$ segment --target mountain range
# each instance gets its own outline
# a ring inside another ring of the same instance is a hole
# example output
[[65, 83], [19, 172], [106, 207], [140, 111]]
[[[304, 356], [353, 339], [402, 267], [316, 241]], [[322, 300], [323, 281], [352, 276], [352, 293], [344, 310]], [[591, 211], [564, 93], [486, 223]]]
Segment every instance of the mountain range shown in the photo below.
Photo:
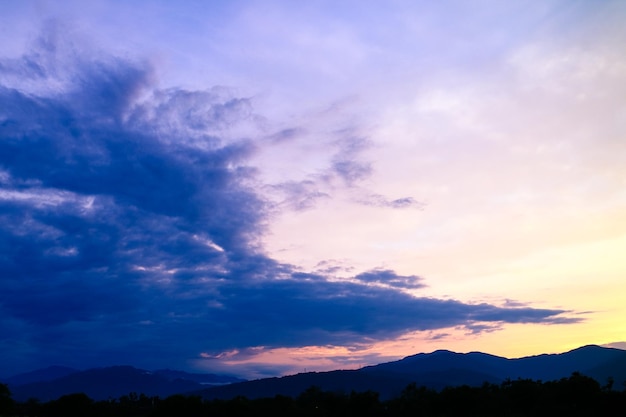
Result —
[[250, 398], [271, 397], [277, 394], [291, 396], [296, 396], [311, 386], [315, 386], [325, 391], [344, 392], [372, 390], [379, 393], [381, 399], [388, 399], [400, 395], [403, 389], [410, 383], [438, 390], [451, 386], [467, 385], [472, 386], [479, 386], [486, 382], [498, 384], [508, 379], [514, 380], [519, 378], [546, 381], [556, 380], [567, 377], [576, 372], [594, 378], [602, 385], [606, 385], [611, 377], [616, 383], [616, 389], [626, 380], [626, 350], [589, 345], [562, 354], [545, 354], [515, 359], [510, 359], [478, 352], [462, 353], [440, 350], [427, 354], [423, 353], [406, 357], [400, 360], [348, 371], [312, 372], [277, 378], [271, 378], [232, 384], [202, 390], [196, 393], [207, 399], [223, 398], [227, 399], [240, 395]]
[[65, 367], [55, 366], [13, 376], [2, 381], [8, 385], [14, 399], [18, 401], [25, 401], [31, 398], [35, 398], [41, 401], [47, 401], [56, 399], [63, 395], [81, 392], [96, 400], [116, 399], [132, 392], [149, 396], [166, 397], [175, 394], [200, 390], [205, 387], [242, 382], [242, 379], [224, 375], [191, 373], [167, 369], [165, 370], [149, 371], [128, 366], [116, 366], [90, 369], [81, 371]]
[[325, 372], [308, 372], [289, 376], [246, 381], [228, 376], [211, 374], [195, 374], [170, 370], [148, 371], [126, 366], [120, 366], [79, 371], [63, 367], [52, 367], [5, 379], [16, 400], [21, 401], [31, 398], [47, 401], [68, 393], [83, 392], [95, 400], [115, 398], [134, 392], [163, 397], [178, 393], [198, 395], [206, 399], [228, 399], [243, 395], [249, 399], [282, 395], [295, 397], [310, 387], [315, 386], [325, 391], [344, 392], [372, 390], [379, 393], [381, 399], [388, 399], [399, 395], [406, 386], [411, 383], [439, 390], [445, 387], [462, 385], [479, 386], [486, 382], [498, 384], [508, 379], [529, 379], [545, 381], [557, 380], [578, 372], [595, 379], [603, 386], [611, 379], [616, 382], [614, 388], [620, 389], [622, 383], [626, 384], [626, 350], [589, 345], [562, 354], [546, 354], [515, 359], [510, 359], [478, 352], [459, 353], [443, 350], [409, 356], [397, 361], [368, 366], [357, 370], [340, 370]]

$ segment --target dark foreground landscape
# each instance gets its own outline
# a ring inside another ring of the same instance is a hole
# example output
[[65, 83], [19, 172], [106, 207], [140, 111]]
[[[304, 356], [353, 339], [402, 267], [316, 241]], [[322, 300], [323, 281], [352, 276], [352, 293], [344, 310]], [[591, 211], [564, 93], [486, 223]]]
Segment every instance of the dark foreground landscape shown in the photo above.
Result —
[[612, 380], [603, 386], [591, 378], [577, 373], [557, 381], [545, 382], [522, 379], [495, 384], [485, 383], [479, 387], [461, 386], [445, 388], [439, 391], [411, 384], [406, 387], [398, 398], [385, 401], [380, 401], [378, 393], [372, 391], [347, 393], [324, 391], [316, 387], [311, 387], [295, 398], [279, 395], [269, 398], [249, 399], [240, 396], [229, 400], [204, 400], [198, 395], [173, 395], [163, 399], [133, 393], [116, 399], [96, 401], [81, 393], [66, 395], [55, 400], [44, 403], [33, 400], [22, 403], [11, 403], [4, 385], [0, 387], [3, 391], [1, 407], [3, 416], [77, 417], [88, 416], [98, 417], [119, 416], [161, 416], [165, 417], [206, 416], [396, 416], [598, 416], [626, 416], [626, 389], [619, 391], [613, 389]]
[[[127, 367], [115, 367], [78, 371], [67, 368], [55, 367], [7, 378], [8, 384], [0, 384], [0, 417], [11, 416], [69, 417], [76, 416], [156, 416], [181, 417], [192, 416], [512, 416], [626, 416], [626, 351], [595, 346], [587, 346], [563, 354], [535, 356], [517, 359], [508, 359], [476, 352], [465, 354], [444, 351], [415, 355], [396, 361], [351, 371], [313, 372], [284, 377], [241, 382], [229, 376], [192, 374], [176, 371], [148, 371]], [[126, 390], [126, 395], [112, 395]]]

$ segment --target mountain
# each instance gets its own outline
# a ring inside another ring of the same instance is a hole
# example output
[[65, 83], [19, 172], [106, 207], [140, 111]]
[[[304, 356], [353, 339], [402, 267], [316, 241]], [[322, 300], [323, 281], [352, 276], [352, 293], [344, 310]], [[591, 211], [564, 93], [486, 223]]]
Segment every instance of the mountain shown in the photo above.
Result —
[[614, 383], [617, 384], [614, 389], [621, 389], [626, 388], [626, 357], [622, 355], [610, 359], [610, 360], [592, 368], [584, 373], [600, 382], [608, 382], [609, 378], [613, 379]]
[[[243, 381], [237, 378], [210, 374], [192, 374], [180, 371], [162, 370], [153, 372], [135, 368], [130, 366], [112, 366], [114, 367], [97, 368], [84, 371], [73, 371], [68, 368], [49, 368], [15, 376], [6, 380], [15, 400], [24, 401], [30, 398], [36, 398], [43, 402], [59, 398], [63, 395], [81, 392], [86, 394], [94, 400], [105, 400], [111, 398], [118, 398], [131, 392], [142, 393], [148, 396], [156, 396], [165, 397], [174, 394], [200, 390], [208, 385], [217, 385]], [[62, 376], [56, 378], [52, 377], [55, 373]], [[36, 380], [39, 375], [42, 379]]]
[[9, 384], [14, 399], [22, 402], [33, 397], [45, 402], [70, 393], [83, 392], [96, 401], [122, 397], [132, 392], [153, 396], [166, 397], [173, 394], [190, 394], [199, 395], [207, 399], [230, 399], [240, 395], [249, 398], [273, 397], [277, 394], [296, 397], [313, 385], [324, 391], [349, 393], [353, 391], [360, 392], [371, 390], [379, 393], [381, 401], [398, 396], [409, 383], [440, 390], [445, 387], [462, 385], [479, 386], [486, 382], [498, 384], [508, 379], [514, 380], [519, 378], [547, 381], [569, 377], [574, 371], [589, 376], [605, 386], [612, 377], [616, 389], [621, 389], [622, 382], [626, 380], [626, 351], [590, 345], [559, 354], [548, 354], [510, 359], [478, 352], [462, 353], [440, 350], [428, 354], [422, 353], [406, 357], [400, 360], [362, 368], [358, 370], [339, 370], [327, 372], [309, 372], [289, 376], [246, 381], [222, 375], [186, 373], [181, 371], [167, 370], [148, 371], [127, 366], [120, 366], [77, 371], [70, 368], [52, 367], [12, 377], [2, 381]]
[[609, 376], [621, 381], [626, 379], [626, 374], [618, 370], [602, 369], [603, 366], [615, 361], [626, 361], [626, 351], [618, 349], [606, 348], [595, 345], [589, 345], [561, 354], [546, 354], [524, 358], [509, 360], [508, 376], [512, 379], [518, 375], [522, 378], [529, 378], [547, 381], [561, 378], [567, 376], [576, 371], [594, 378], [603, 385]]
[[51, 381], [79, 371], [73, 368], [58, 366], [52, 366], [47, 368], [41, 369], [7, 378], [3, 382], [11, 386], [17, 386], [31, 383]]
[[270, 378], [205, 389], [197, 393], [208, 399], [229, 399], [241, 395], [251, 398], [271, 397], [278, 395], [296, 396], [312, 386], [316, 386], [325, 391], [344, 392], [372, 390], [379, 393], [381, 399], [388, 399], [400, 395], [403, 389], [410, 383], [439, 390], [445, 387], [462, 385], [479, 386], [486, 382], [499, 384], [507, 379], [529, 379], [547, 381], [569, 377], [574, 371], [594, 378], [604, 386], [610, 376], [618, 383], [626, 379], [626, 351], [590, 345], [559, 354], [547, 354], [514, 359], [509, 359], [478, 352], [473, 352], [464, 354], [441, 350], [426, 354], [413, 355], [400, 360], [362, 368], [358, 370], [304, 373], [280, 378]]
[[244, 396], [250, 399], [266, 397], [273, 397], [278, 394], [287, 396], [296, 397], [311, 386], [316, 386], [326, 391], [341, 392], [349, 392], [353, 390], [359, 392], [375, 389], [383, 397], [390, 397], [400, 392], [405, 386], [411, 382], [411, 377], [401, 378], [364, 374], [357, 370], [338, 370], [326, 372], [310, 372], [277, 378], [267, 378], [206, 389], [195, 393], [207, 399], [229, 399], [239, 396]]
[[421, 354], [410, 356], [398, 361], [362, 368], [363, 371], [380, 373], [407, 374], [423, 379], [428, 380], [437, 373], [444, 371], [450, 372], [459, 370], [490, 376], [485, 382], [500, 381], [508, 378], [512, 379], [523, 378], [547, 381], [569, 376], [573, 372], [579, 372], [591, 376], [592, 370], [599, 382], [603, 382], [611, 375], [610, 368], [603, 371], [601, 367], [613, 361], [626, 360], [626, 351], [622, 350], [589, 345], [562, 354], [545, 354], [515, 359], [509, 359], [478, 352], [473, 352], [464, 354], [441, 350], [428, 354]]

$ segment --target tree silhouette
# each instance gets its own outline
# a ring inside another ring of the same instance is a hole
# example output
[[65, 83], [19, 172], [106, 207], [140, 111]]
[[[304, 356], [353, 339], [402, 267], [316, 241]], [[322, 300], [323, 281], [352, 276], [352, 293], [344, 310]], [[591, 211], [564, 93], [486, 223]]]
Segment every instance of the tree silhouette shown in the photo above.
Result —
[[352, 391], [349, 398], [349, 408], [352, 416], [375, 416], [381, 414], [381, 406], [379, 400], [379, 394], [373, 391], [359, 392]]
[[283, 417], [368, 417], [489, 417], [622, 416], [626, 411], [626, 390], [609, 389], [608, 385], [601, 386], [595, 379], [574, 372], [570, 377], [545, 382], [528, 379], [506, 380], [500, 384], [484, 383], [480, 386], [450, 386], [439, 391], [425, 387], [419, 387], [414, 383], [408, 384], [399, 397], [380, 401], [378, 393], [371, 391], [345, 393], [341, 391], [327, 391], [313, 385], [295, 398], [281, 395], [252, 399], [241, 396], [228, 399], [203, 400], [200, 396], [186, 395], [174, 395], [164, 399], [133, 393], [121, 397], [117, 400], [93, 401], [85, 394], [70, 394], [44, 404], [34, 401], [13, 404], [8, 386], [0, 384], [0, 417], [14, 416], [29, 417], [76, 417], [80, 416], [97, 417], [245, 417], [260, 416]]
[[0, 415], [9, 415], [13, 410], [14, 405], [14, 401], [12, 400], [11, 393], [7, 385], [0, 383]]
[[168, 397], [158, 402], [154, 415], [161, 417], [177, 417], [181, 416], [192, 417], [199, 417], [203, 415], [204, 408], [201, 397], [197, 396], [186, 396], [177, 394]]
[[52, 417], [72, 417], [95, 416], [94, 401], [84, 393], [77, 393], [73, 394], [65, 395], [54, 401], [47, 403], [48, 415]]

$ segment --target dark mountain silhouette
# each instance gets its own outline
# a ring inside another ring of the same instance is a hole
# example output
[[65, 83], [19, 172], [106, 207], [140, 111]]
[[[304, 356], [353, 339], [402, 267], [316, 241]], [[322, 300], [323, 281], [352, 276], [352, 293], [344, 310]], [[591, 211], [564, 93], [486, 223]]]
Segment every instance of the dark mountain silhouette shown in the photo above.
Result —
[[[50, 374], [42, 370], [16, 376], [8, 379], [13, 398], [19, 401], [24, 401], [30, 398], [36, 398], [42, 401], [49, 401], [71, 393], [84, 393], [94, 400], [103, 400], [111, 398], [118, 398], [131, 392], [142, 393], [148, 396], [155, 396], [166, 397], [173, 394], [199, 390], [209, 384], [214, 385], [243, 381], [237, 378], [210, 374], [191, 374], [180, 371], [161, 370], [154, 372], [139, 369], [129, 366], [114, 366], [73, 372], [52, 380]], [[32, 377], [39, 373], [44, 375], [44, 379], [36, 382], [18, 383], [22, 381], [32, 381]]]
[[604, 386], [609, 377], [620, 383], [626, 380], [626, 351], [596, 346], [586, 346], [561, 354], [547, 354], [514, 359], [509, 359], [477, 352], [463, 354], [442, 350], [427, 354], [419, 354], [407, 357], [401, 360], [362, 368], [355, 371], [337, 371], [299, 374], [280, 378], [270, 378], [205, 389], [197, 393], [208, 399], [229, 399], [241, 395], [251, 398], [271, 397], [278, 394], [282, 395], [295, 396], [312, 386], [318, 386], [321, 390], [347, 393], [371, 390], [379, 393], [382, 400], [398, 396], [409, 383], [439, 390], [447, 386], [458, 386], [462, 385], [479, 386], [486, 382], [497, 384], [507, 379], [515, 380], [519, 378], [547, 381], [565, 378], [576, 372], [593, 377]]
[[244, 396], [250, 399], [266, 397], [273, 397], [278, 394], [295, 397], [311, 386], [316, 386], [328, 391], [349, 393], [353, 390], [359, 392], [375, 389], [380, 393], [381, 397], [390, 396], [400, 391], [411, 381], [410, 377], [404, 378], [388, 377], [384, 375], [364, 375], [357, 370], [338, 370], [327, 372], [311, 372], [276, 378], [268, 378], [207, 389], [196, 393], [208, 399], [229, 399], [239, 396]]
[[72, 368], [60, 366], [52, 366], [47, 368], [41, 369], [26, 373], [19, 374], [5, 379], [3, 382], [11, 386], [17, 386], [31, 383], [51, 381], [73, 373], [78, 372], [78, 370]]
[[420, 354], [407, 357], [401, 360], [364, 368], [361, 370], [371, 372], [390, 372], [396, 374], [409, 374], [413, 376], [428, 379], [435, 373], [445, 371], [450, 372], [458, 370], [492, 376], [487, 382], [521, 378], [540, 380], [553, 380], [568, 376], [573, 372], [590, 373], [594, 371], [597, 378], [606, 378], [612, 374], [604, 372], [599, 368], [611, 362], [626, 359], [626, 351], [622, 350], [589, 345], [562, 354], [545, 354], [514, 359], [508, 359], [478, 352], [474, 352], [463, 354], [442, 350], [427, 354]]
[[589, 376], [604, 384], [609, 380], [609, 378], [613, 379], [617, 389], [622, 389], [626, 388], [626, 357], [623, 355], [613, 358], [606, 362], [592, 368], [585, 372]]
[[526, 379], [549, 381], [567, 378], [575, 372], [594, 378], [602, 385], [607, 385], [610, 377], [618, 390], [626, 380], [626, 350], [592, 346], [582, 347], [562, 354], [546, 354], [515, 359], [509, 359], [479, 352], [463, 353], [440, 350], [430, 353], [413, 355], [400, 360], [362, 368], [358, 370], [339, 370], [327, 372], [309, 372], [289, 376], [246, 381], [224, 375], [196, 374], [172, 370], [147, 371], [126, 366], [93, 369], [78, 372], [68, 368], [54, 367], [15, 376], [2, 381], [9, 384], [15, 400], [24, 401], [30, 398], [48, 401], [67, 394], [81, 392], [96, 400], [115, 398], [134, 392], [152, 396], [166, 397], [175, 394], [190, 394], [199, 395], [207, 399], [231, 399], [241, 395], [251, 399], [281, 395], [296, 397], [313, 385], [325, 391], [349, 393], [372, 390], [379, 393], [382, 400], [397, 397], [409, 383], [438, 390], [450, 386], [479, 386], [486, 382], [498, 384], [506, 380]]
[[[602, 383], [610, 376], [626, 379], [626, 373], [613, 372], [608, 369], [604, 372], [600, 368], [613, 361], [626, 360], [626, 351], [618, 349], [606, 348], [595, 345], [589, 345], [561, 354], [546, 354], [524, 358], [510, 360], [509, 378], [519, 377], [535, 379], [544, 381], [558, 379], [577, 371], [588, 376], [592, 376]], [[595, 372], [595, 376], [590, 374]]]

